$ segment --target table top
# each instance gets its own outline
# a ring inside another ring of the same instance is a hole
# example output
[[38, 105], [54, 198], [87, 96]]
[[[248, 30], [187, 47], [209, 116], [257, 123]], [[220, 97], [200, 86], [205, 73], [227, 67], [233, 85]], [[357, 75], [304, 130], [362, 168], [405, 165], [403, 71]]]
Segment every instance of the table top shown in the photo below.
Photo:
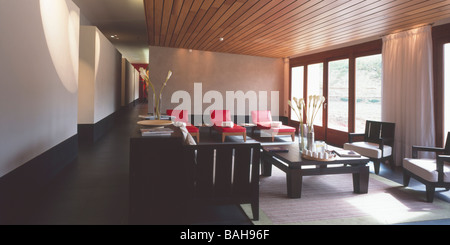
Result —
[[[145, 115], [138, 115], [138, 116], [140, 119], [155, 120], [156, 118], [157, 117], [151, 114], [147, 114]], [[176, 118], [173, 116], [171, 116], [164, 114], [162, 115], [161, 116], [161, 120], [171, 120]]]
[[142, 120], [137, 122], [138, 125], [147, 126], [165, 126], [172, 125], [173, 123], [172, 121], [168, 120]]
[[150, 136], [152, 137], [146, 136], [142, 136], [140, 129], [142, 128], [142, 126], [138, 124], [136, 124], [135, 128], [132, 132], [130, 139], [136, 140], [143, 140], [148, 141], [173, 139], [177, 139], [181, 140], [183, 139], [183, 135], [179, 127], [177, 127], [173, 125], [163, 126], [166, 128], [171, 128], [174, 132], [169, 136], [164, 135], [158, 136]]
[[[278, 145], [275, 147], [281, 148], [286, 151], [283, 152], [279, 151], [270, 151], [273, 146], [263, 146], [263, 154], [267, 154], [271, 156], [275, 157], [290, 165], [312, 165], [333, 164], [341, 164], [345, 163], [352, 164], [365, 164], [369, 162], [369, 158], [363, 156], [357, 157], [342, 157], [336, 156], [335, 161], [330, 161], [310, 160], [302, 158], [298, 143], [291, 143], [293, 144], [282, 145]], [[334, 148], [339, 149], [338, 147], [328, 146], [330, 151]]]

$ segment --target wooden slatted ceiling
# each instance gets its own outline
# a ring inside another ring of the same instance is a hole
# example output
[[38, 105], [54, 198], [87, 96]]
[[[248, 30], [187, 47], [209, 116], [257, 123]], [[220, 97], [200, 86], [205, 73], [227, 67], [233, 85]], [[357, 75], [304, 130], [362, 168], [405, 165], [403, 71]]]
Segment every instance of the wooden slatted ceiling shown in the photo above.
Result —
[[[323, 0], [304, 1], [288, 0], [177, 0], [144, 0], [147, 23], [149, 45], [156, 46], [181, 48], [279, 58], [290, 57], [314, 50], [345, 43], [377, 37], [431, 23], [443, 19], [450, 18], [450, 0], [413, 0], [409, 1], [387, 0]], [[224, 41], [218, 41], [223, 36]]]

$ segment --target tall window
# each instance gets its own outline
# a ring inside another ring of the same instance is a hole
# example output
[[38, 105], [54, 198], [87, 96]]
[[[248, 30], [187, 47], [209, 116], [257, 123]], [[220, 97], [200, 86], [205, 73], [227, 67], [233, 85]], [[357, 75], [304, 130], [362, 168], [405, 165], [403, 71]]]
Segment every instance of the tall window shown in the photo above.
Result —
[[448, 131], [449, 133], [450, 129], [450, 43], [448, 43], [444, 45], [444, 137], [446, 137]]
[[[305, 96], [316, 95], [325, 95], [326, 102], [317, 113], [314, 122], [315, 127], [314, 132], [317, 139], [323, 140], [332, 145], [341, 146], [348, 141], [348, 132], [364, 132], [366, 120], [381, 120], [381, 91], [382, 68], [381, 63], [382, 39], [365, 43], [333, 50], [297, 57], [290, 59], [290, 69], [292, 80], [299, 80], [301, 83], [291, 81], [291, 98], [302, 92]], [[297, 86], [303, 83], [303, 90]], [[291, 112], [291, 120], [296, 120]]]
[[[304, 66], [299, 66], [297, 67], [292, 67], [291, 70], [291, 90], [292, 88], [291, 95], [291, 100], [292, 102], [294, 97], [299, 98], [303, 98], [304, 74]], [[299, 120], [293, 110], [291, 108], [291, 120], [295, 120], [297, 121]]]
[[[323, 63], [319, 63], [315, 64], [312, 64], [307, 66], [307, 93], [308, 97], [311, 95], [323, 95]], [[322, 126], [323, 125], [322, 121], [323, 107], [321, 107], [321, 108], [314, 120], [314, 125]], [[305, 102], [308, 102], [307, 98], [305, 98]]]
[[382, 59], [381, 54], [360, 57], [355, 59], [355, 89], [356, 93], [355, 128], [355, 132], [364, 132], [366, 120], [372, 120], [381, 121], [381, 99], [382, 77]]
[[343, 59], [329, 62], [328, 73], [328, 128], [330, 128], [346, 132], [348, 132], [348, 116], [349, 74], [349, 59]]

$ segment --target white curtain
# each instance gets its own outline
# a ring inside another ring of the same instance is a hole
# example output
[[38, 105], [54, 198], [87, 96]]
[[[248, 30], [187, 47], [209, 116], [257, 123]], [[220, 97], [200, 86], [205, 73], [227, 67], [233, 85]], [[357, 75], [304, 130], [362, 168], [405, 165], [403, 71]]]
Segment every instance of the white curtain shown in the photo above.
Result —
[[394, 155], [396, 165], [401, 165], [404, 157], [411, 157], [412, 145], [431, 146], [435, 146], [435, 137], [433, 93], [432, 44], [431, 25], [383, 37], [382, 59], [383, 63], [383, 70], [382, 121], [395, 122], [396, 126]]

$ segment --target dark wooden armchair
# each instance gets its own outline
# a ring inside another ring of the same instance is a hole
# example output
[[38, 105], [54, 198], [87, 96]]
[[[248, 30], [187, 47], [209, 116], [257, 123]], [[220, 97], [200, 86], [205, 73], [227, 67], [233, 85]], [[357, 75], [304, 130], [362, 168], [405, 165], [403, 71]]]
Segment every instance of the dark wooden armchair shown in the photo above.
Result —
[[190, 205], [221, 204], [239, 204], [250, 203], [252, 210], [254, 220], [259, 220], [259, 186], [260, 152], [261, 146], [259, 143], [251, 144], [240, 143], [242, 144], [211, 144], [188, 146], [185, 147], [184, 159], [186, 159], [189, 179], [190, 197]]
[[[395, 168], [394, 159], [393, 157], [394, 149], [395, 123], [372, 121], [366, 121], [365, 131], [363, 134], [359, 133], [349, 133], [348, 143], [344, 143], [344, 150], [352, 150], [364, 156], [369, 157], [374, 164], [375, 173], [379, 175], [380, 163], [383, 162], [389, 161], [391, 168]], [[362, 139], [362, 141], [358, 141], [354, 140], [358, 137]]]
[[[446, 143], [444, 148], [436, 147], [412, 146], [412, 158], [405, 158], [403, 161], [403, 182], [404, 186], [408, 186], [411, 177], [426, 185], [426, 196], [427, 202], [433, 202], [435, 192], [435, 188], [441, 187], [450, 190], [450, 133], [448, 131]], [[432, 152], [436, 153], [436, 159], [430, 159], [418, 158], [418, 153], [422, 151], [427, 152]]]

